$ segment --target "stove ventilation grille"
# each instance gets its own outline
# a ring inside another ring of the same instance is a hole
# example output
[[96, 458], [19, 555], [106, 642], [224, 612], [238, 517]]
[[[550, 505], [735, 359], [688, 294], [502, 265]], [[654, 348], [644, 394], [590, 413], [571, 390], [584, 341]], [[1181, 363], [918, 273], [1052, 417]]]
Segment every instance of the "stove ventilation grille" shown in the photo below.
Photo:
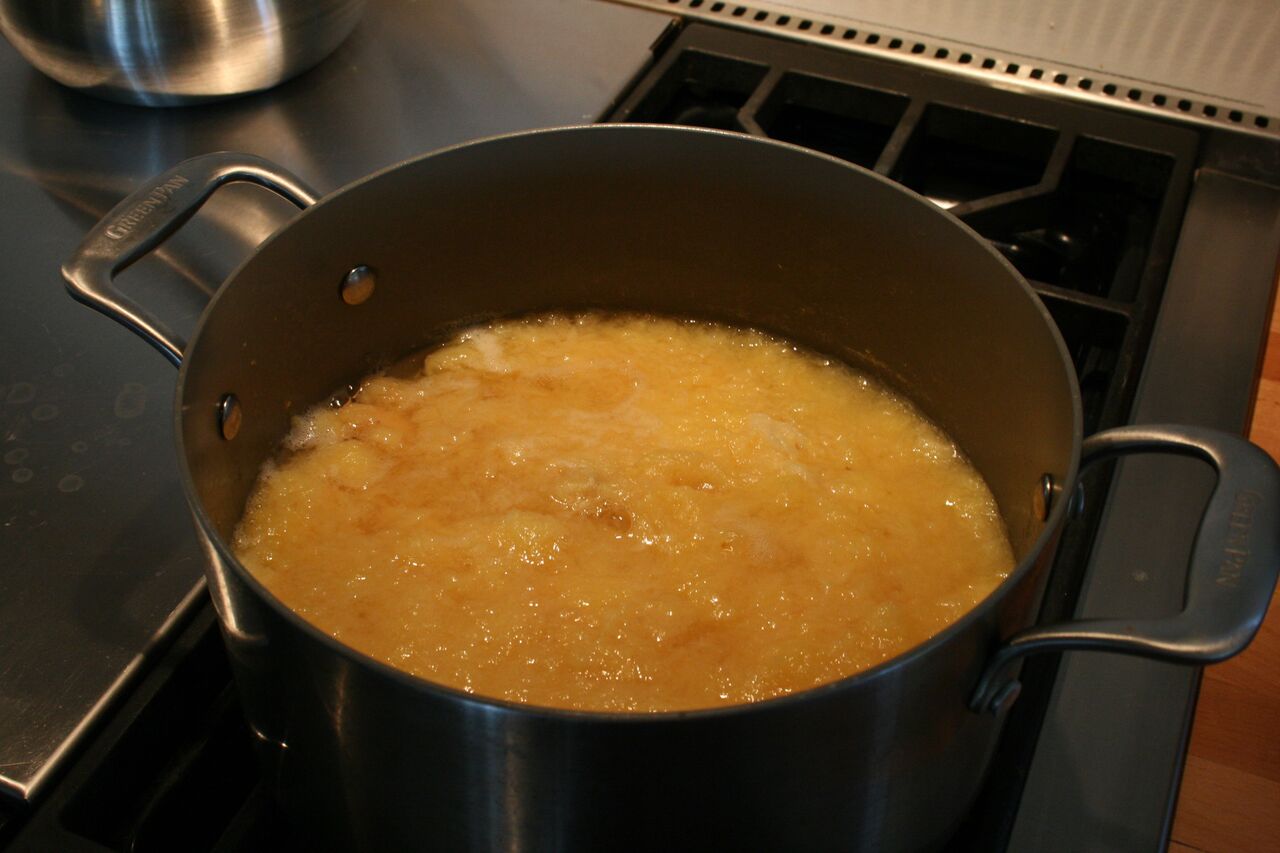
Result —
[[1165, 87], [1153, 88], [1152, 84], [1065, 65], [1052, 66], [1038, 59], [1010, 54], [997, 55], [968, 45], [944, 42], [931, 37], [927, 43], [917, 34], [878, 27], [870, 30], [757, 6], [719, 0], [619, 0], [627, 4], [664, 9], [688, 16], [915, 64], [938, 71], [959, 74], [1004, 87], [1017, 86], [1030, 90], [1190, 122], [1280, 138], [1280, 117], [1259, 114], [1246, 104], [1223, 100], [1206, 101], [1203, 94]]

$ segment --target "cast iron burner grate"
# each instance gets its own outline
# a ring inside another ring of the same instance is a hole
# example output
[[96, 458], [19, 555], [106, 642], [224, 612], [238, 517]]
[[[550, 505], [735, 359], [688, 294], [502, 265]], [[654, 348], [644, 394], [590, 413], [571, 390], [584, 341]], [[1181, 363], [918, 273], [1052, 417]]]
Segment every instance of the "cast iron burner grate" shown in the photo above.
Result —
[[[935, 200], [992, 242], [1031, 282], [1066, 339], [1083, 390], [1086, 433], [1125, 422], [1151, 333], [1186, 200], [1200, 137], [1195, 131], [1130, 115], [1004, 91], [876, 59], [692, 23], [679, 31], [603, 120], [676, 123], [739, 131], [800, 144], [872, 169]], [[236, 851], [297, 849], [271, 804], [253, 760], [253, 737], [239, 712], [213, 616], [207, 605], [196, 616], [41, 807], [20, 823], [0, 813], [0, 843], [11, 840], [10, 850], [124, 851]], [[1034, 658], [1023, 671], [1024, 693], [1013, 709], [985, 791], [955, 849], [1004, 850], [1058, 665], [1053, 658]], [[1099, 470], [1084, 480], [1084, 512], [1065, 532], [1046, 593], [1041, 619], [1059, 619], [1073, 611], [1110, 474]]]

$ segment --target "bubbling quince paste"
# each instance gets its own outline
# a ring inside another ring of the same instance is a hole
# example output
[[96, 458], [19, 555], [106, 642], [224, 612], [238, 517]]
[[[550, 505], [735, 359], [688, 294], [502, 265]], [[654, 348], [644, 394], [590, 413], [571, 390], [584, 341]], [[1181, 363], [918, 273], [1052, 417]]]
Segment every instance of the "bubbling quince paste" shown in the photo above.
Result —
[[542, 706], [610, 711], [697, 709], [769, 699], [851, 675], [920, 643], [968, 611], [1006, 577], [1015, 560], [993, 498], [982, 479], [949, 439], [905, 401], [861, 374], [756, 331], [628, 314], [510, 320], [469, 330], [425, 356], [416, 375], [369, 377], [350, 402], [337, 408], [320, 406], [296, 421], [281, 458], [267, 465], [234, 538], [237, 556], [284, 604], [351, 647], [425, 679], [476, 694]]

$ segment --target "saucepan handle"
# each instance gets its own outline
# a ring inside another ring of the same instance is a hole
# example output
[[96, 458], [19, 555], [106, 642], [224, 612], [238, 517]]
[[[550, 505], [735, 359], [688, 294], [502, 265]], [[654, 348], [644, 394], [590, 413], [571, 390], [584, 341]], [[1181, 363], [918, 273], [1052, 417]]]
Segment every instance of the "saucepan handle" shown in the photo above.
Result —
[[272, 190], [301, 209], [314, 203], [318, 196], [294, 175], [257, 156], [237, 153], [221, 152], [191, 158], [148, 182], [116, 206], [85, 238], [62, 270], [72, 296], [126, 326], [160, 350], [175, 365], [180, 364], [186, 341], [145, 308], [131, 301], [114, 286], [114, 276], [158, 246], [191, 218], [218, 188], [230, 182], [247, 181]]
[[1280, 570], [1280, 467], [1261, 449], [1237, 435], [1200, 427], [1161, 425], [1123, 427], [1094, 434], [1083, 443], [1082, 466], [1123, 454], [1154, 452], [1189, 456], [1206, 461], [1217, 471], [1217, 482], [1197, 532], [1190, 559], [1184, 610], [1172, 617], [1148, 619], [1087, 619], [1028, 629], [1013, 636], [992, 655], [969, 704], [972, 710], [999, 713], [1017, 693], [1018, 683], [1008, 673], [1011, 664], [1026, 655], [1044, 651], [1105, 650], [1192, 664], [1210, 664], [1235, 655], [1250, 642], [1263, 620]]

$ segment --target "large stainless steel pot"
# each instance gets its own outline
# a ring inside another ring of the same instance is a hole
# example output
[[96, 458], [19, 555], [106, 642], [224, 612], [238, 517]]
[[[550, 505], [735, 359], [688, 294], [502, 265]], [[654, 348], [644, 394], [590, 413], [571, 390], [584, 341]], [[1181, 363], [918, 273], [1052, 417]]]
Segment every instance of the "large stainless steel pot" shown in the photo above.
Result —
[[[519, 134], [451, 148], [381, 172], [317, 203], [296, 179], [252, 157], [216, 154], [184, 163], [119, 204], [64, 269], [75, 296], [134, 328], [180, 366], [176, 413], [182, 477], [208, 557], [208, 578], [248, 717], [261, 742], [270, 784], [297, 824], [335, 847], [369, 849], [912, 849], [936, 846], [953, 831], [983, 782], [1022, 655], [1045, 649], [1112, 649], [1196, 663], [1220, 660], [1244, 647], [1261, 621], [1278, 573], [1280, 472], [1264, 453], [1237, 437], [1192, 428], [1124, 428], [1082, 439], [1078, 388], [1061, 339], [1036, 295], [1000, 256], [955, 219], [876, 174], [792, 146], [713, 131], [633, 126], [594, 126]], [[500, 315], [587, 308], [637, 309], [752, 325], [874, 371], [907, 393], [958, 441], [987, 479], [1000, 505], [1019, 561], [1010, 578], [972, 612], [931, 640], [868, 672], [788, 698], [709, 711], [636, 715], [556, 711], [477, 698], [413, 678], [344, 647], [292, 614], [237, 564], [227, 545], [256, 475], [298, 412], [399, 355], [438, 341], [458, 325]], [[1101, 621], [1028, 628], [1080, 463], [1132, 449], [1193, 455], [1218, 468], [1219, 484], [1203, 522], [1190, 568], [1186, 611], [1167, 620]], [[217, 186], [235, 179], [266, 184], [307, 210], [262, 245], [215, 295], [189, 345], [113, 289], [112, 276], [176, 228]]]

